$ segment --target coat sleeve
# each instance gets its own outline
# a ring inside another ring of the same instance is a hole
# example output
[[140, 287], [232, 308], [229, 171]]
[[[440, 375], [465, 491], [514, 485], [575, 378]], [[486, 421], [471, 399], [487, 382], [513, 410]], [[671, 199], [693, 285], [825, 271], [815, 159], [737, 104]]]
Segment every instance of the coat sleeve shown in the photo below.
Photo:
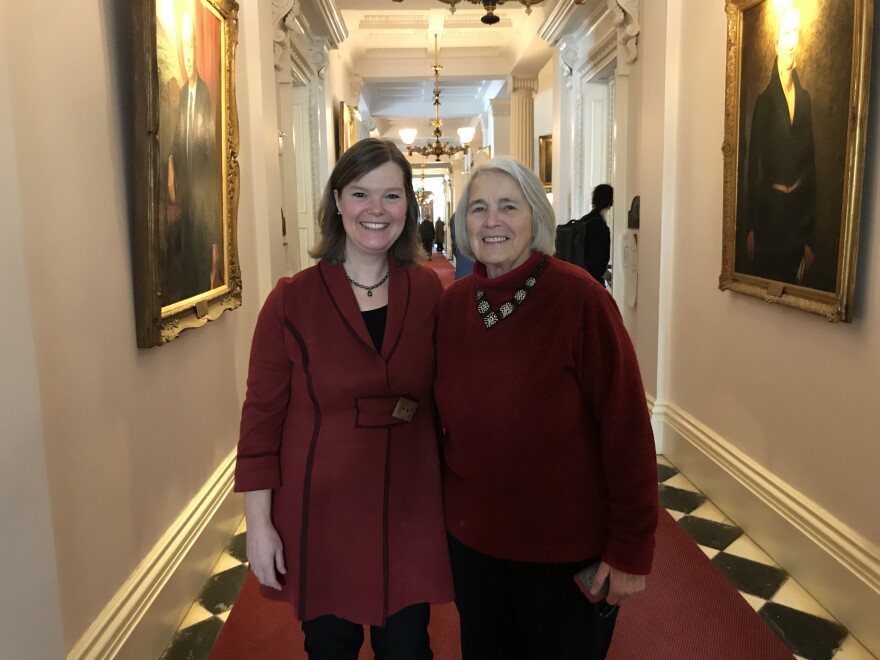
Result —
[[292, 364], [285, 345], [285, 320], [283, 300], [283, 284], [279, 284], [269, 295], [259, 315], [252, 342], [247, 383], [247, 392], [242, 412], [235, 472], [235, 491], [245, 491], [277, 488], [281, 485], [280, 468], [280, 451], [289, 402]]
[[636, 574], [649, 574], [653, 558], [654, 536], [658, 514], [658, 494], [655, 445], [644, 390], [635, 352], [613, 298], [604, 291], [595, 289], [588, 294], [585, 306], [584, 331], [576, 365], [579, 370], [586, 406], [598, 426], [602, 466], [608, 493], [608, 540], [602, 554], [603, 560], [617, 569]]

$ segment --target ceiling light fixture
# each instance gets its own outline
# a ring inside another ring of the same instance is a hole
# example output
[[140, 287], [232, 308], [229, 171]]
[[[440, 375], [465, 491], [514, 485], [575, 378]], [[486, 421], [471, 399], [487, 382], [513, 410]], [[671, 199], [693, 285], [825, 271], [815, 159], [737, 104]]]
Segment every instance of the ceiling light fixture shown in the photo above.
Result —
[[[464, 135], [460, 134], [463, 144], [459, 146], [451, 146], [447, 143], [441, 143], [442, 131], [442, 121], [439, 116], [440, 96], [439, 73], [442, 67], [439, 63], [438, 36], [435, 32], [434, 38], [435, 44], [435, 63], [432, 67], [434, 72], [434, 94], [435, 117], [431, 122], [434, 128], [433, 133], [435, 139], [434, 143], [423, 147], [408, 146], [408, 152], [411, 157], [415, 152], [426, 157], [433, 156], [438, 163], [441, 156], [450, 157], [457, 153], [468, 153], [468, 140], [464, 140]], [[406, 141], [402, 130], [401, 137]], [[472, 132], [470, 138], [474, 137]]]
[[419, 205], [422, 206], [433, 200], [433, 193], [425, 188], [425, 166], [423, 162], [422, 166], [420, 186], [414, 192]]
[[400, 137], [406, 146], [411, 145], [414, 141], [416, 137], [417, 133], [417, 129], [413, 128], [405, 128], [399, 130]]
[[[475, 5], [481, 5], [487, 13], [480, 19], [482, 23], [489, 25], [494, 25], [500, 21], [500, 17], [495, 14], [497, 7], [503, 5], [507, 2], [518, 2], [525, 6], [527, 15], [531, 14], [531, 6], [539, 4], [544, 0], [438, 0], [450, 6], [450, 13], [455, 13], [456, 5], [460, 2], [465, 1]], [[574, 0], [574, 4], [584, 4], [586, 0]], [[404, 0], [392, 0], [395, 2], [401, 2]]]

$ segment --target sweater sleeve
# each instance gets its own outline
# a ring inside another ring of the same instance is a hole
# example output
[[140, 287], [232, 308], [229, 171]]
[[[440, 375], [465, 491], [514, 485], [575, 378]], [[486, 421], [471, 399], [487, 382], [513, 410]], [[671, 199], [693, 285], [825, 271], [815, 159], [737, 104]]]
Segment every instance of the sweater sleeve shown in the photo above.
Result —
[[602, 554], [603, 560], [618, 569], [635, 574], [649, 574], [652, 562], [658, 511], [658, 494], [655, 445], [642, 382], [635, 352], [613, 298], [604, 291], [591, 287], [584, 308], [583, 334], [577, 364], [587, 407], [598, 426], [602, 466], [608, 493], [608, 539]]
[[283, 284], [279, 283], [267, 298], [258, 318], [252, 342], [247, 383], [247, 392], [242, 412], [235, 472], [235, 491], [245, 491], [277, 488], [281, 485], [280, 452], [284, 426], [290, 397], [291, 369], [292, 365], [285, 346], [285, 319], [283, 301]]

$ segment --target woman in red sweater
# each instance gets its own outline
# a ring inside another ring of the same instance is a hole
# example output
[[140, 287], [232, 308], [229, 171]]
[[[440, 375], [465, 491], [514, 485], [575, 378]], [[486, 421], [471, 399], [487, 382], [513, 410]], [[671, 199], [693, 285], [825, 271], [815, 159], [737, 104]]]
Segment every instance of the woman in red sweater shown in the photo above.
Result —
[[[472, 275], [450, 285], [441, 297], [437, 344], [438, 370], [434, 389], [445, 433], [442, 445], [445, 512], [461, 631], [463, 660], [560, 659], [603, 658], [609, 646], [619, 604], [643, 590], [651, 566], [657, 513], [656, 456], [644, 392], [635, 353], [613, 298], [584, 270], [554, 258], [555, 218], [538, 177], [513, 158], [497, 157], [474, 169], [456, 209], [456, 243], [477, 261]], [[594, 592], [609, 580], [607, 597], [594, 606], [572, 579], [578, 571], [598, 560]]]

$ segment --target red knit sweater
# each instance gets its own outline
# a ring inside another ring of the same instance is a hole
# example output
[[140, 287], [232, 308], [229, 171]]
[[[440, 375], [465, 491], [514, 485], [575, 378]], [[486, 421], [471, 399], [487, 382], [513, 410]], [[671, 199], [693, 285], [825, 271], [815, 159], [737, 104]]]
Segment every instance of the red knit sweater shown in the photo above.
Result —
[[[651, 566], [658, 506], [655, 447], [636, 356], [613, 299], [585, 270], [536, 252], [525, 264], [501, 277], [488, 280], [484, 265], [477, 263], [473, 275], [448, 286], [441, 299], [438, 333], [436, 396], [444, 429], [444, 496], [448, 532], [465, 544], [485, 554], [506, 559], [537, 562], [575, 561], [600, 556], [612, 566], [630, 573], [647, 574]], [[508, 301], [543, 257], [545, 263], [536, 285], [512, 315], [488, 329], [476, 309], [476, 289], [482, 287], [493, 309]]]

